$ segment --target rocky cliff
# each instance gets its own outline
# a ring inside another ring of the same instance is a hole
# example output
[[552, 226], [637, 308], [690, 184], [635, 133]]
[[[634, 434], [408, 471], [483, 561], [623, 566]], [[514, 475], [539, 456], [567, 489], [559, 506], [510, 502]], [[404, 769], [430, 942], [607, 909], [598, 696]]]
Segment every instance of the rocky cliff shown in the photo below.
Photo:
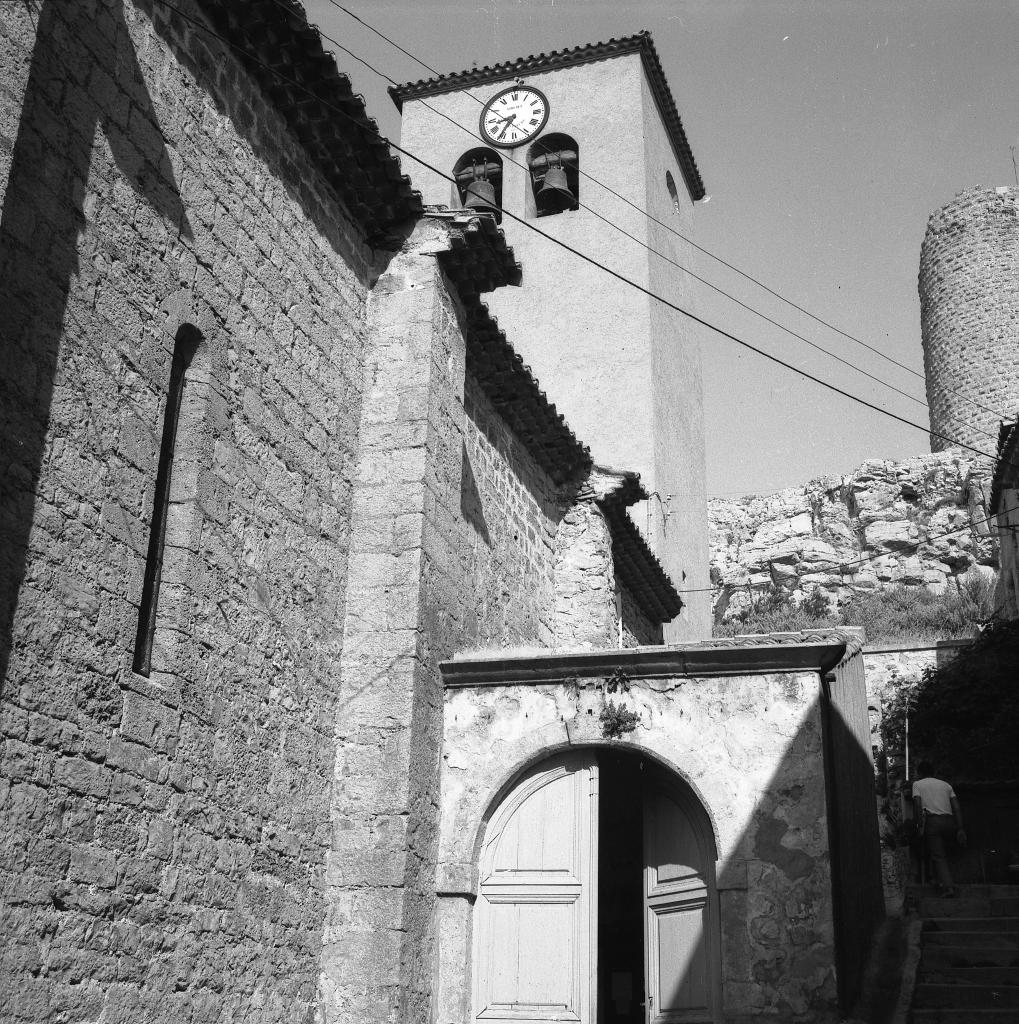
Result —
[[997, 565], [997, 549], [987, 521], [991, 463], [951, 449], [902, 461], [869, 460], [848, 476], [822, 478], [771, 495], [709, 500], [712, 585], [719, 588], [713, 597], [716, 622], [733, 616], [770, 591], [785, 592], [796, 604], [818, 591], [833, 609], [852, 599], [854, 595], [888, 584], [927, 588], [937, 594], [975, 575], [993, 576]]

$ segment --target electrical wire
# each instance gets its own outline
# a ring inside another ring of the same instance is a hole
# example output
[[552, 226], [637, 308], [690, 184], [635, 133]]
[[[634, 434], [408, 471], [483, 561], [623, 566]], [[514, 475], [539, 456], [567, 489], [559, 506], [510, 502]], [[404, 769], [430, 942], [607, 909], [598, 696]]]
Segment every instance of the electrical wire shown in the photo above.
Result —
[[[809, 318], [885, 360], [921, 380], [926, 381], [925, 375], [897, 360], [859, 338], [847, 332], [825, 319], [817, 315], [770, 287], [760, 280], [695, 242], [672, 226], [660, 220], [634, 202], [588, 173], [580, 170], [581, 176], [593, 182], [644, 216], [650, 221], [662, 227], [687, 243], [695, 249], [735, 273], [759, 287], [767, 293], [788, 305]], [[349, 16], [386, 42], [437, 77], [442, 77], [441, 73], [412, 53], [407, 50], [388, 36], [356, 14], [337, 0], [327, 0], [331, 5]], [[999, 410], [994, 409], [953, 388], [946, 386], [946, 390], [982, 410], [1002, 419], [1009, 418]], [[362, 59], [341, 46], [343, 50], [375, 73], [388, 80], [393, 85], [400, 85], [390, 77], [380, 72]], [[467, 88], [461, 92], [483, 107], [484, 101], [478, 97], [474, 96]], [[434, 111], [436, 109], [426, 104], [422, 100], [417, 100]], [[915, 397], [906, 395], [912, 400], [919, 402]], [[992, 436], [985, 431], [979, 432]], [[708, 282], [702, 282], [713, 288]], [[826, 350], [820, 349], [830, 355]], [[972, 424], [964, 424], [972, 427]], [[727, 293], [721, 292], [729, 297]], [[840, 357], [832, 356], [837, 359]]]
[[[830, 391], [889, 418], [996, 463], [996, 457], [967, 443], [917, 423], [868, 401], [795, 366], [683, 308], [565, 242], [543, 231], [535, 224], [509, 211], [503, 211], [503, 215], [520, 224], [543, 238], [654, 300], [734, 343]], [[383, 136], [378, 130], [362, 123], [338, 106], [320, 97], [301, 83], [285, 75], [258, 58], [248, 50], [226, 38], [207, 25], [188, 15], [168, 0], [158, 0], [162, 5], [231, 48], [243, 54], [245, 58], [264, 68], [279, 79], [299, 89], [352, 124], [360, 131], [382, 142], [448, 182], [455, 184], [455, 179], [426, 160]]]
[[[883, 387], [926, 409], [927, 402], [872, 374], [858, 365], [840, 356], [753, 307], [637, 237], [590, 206], [578, 200], [577, 205], [643, 248], [737, 305], [787, 334]], [[316, 28], [322, 38], [381, 78], [394, 85], [399, 84], [393, 77], [375, 67], [321, 29]], [[481, 135], [456, 120], [423, 99], [418, 99], [422, 106], [464, 132], [475, 141], [486, 141]], [[994, 440], [996, 435], [974, 424], [959, 420], [961, 424]], [[505, 161], [527, 172], [530, 168], [513, 158], [508, 152], [501, 155]], [[273, 0], [281, 9], [286, 10], [283, 0]], [[546, 154], [554, 151], [545, 146]], [[342, 10], [346, 9], [330, 0]], [[540, 138], [536, 144], [541, 145]]]
[[[567, 244], [549, 235], [523, 219], [507, 212], [509, 217], [523, 224], [540, 235], [625, 283], [709, 329], [825, 388], [905, 424], [914, 427], [998, 464], [1001, 460], [969, 445], [923, 427], [879, 407], [793, 366], [681, 308]], [[362, 131], [389, 144], [392, 148], [449, 181], [454, 182], [453, 178], [409, 151], [392, 143], [379, 133], [339, 108], [322, 99], [302, 84], [282, 74], [239, 45], [227, 39], [209, 26], [186, 14], [168, 0], [159, 0], [164, 6], [178, 14], [182, 19], [197, 27], [281, 79], [300, 89], [343, 117]], [[937, 540], [963, 533], [991, 520], [991, 515], [966, 526], [927, 538]], [[871, 555], [853, 561], [833, 564], [827, 571], [837, 570], [842, 574], [851, 566], [865, 564], [883, 556]], [[724, 587], [682, 589], [678, 593], [719, 593]], [[1017, 507], [1004, 510], [1004, 515], [1019, 510]], [[751, 587], [755, 585], [747, 583], [734, 588]], [[773, 585], [772, 581], [762, 582], [762, 585]]]

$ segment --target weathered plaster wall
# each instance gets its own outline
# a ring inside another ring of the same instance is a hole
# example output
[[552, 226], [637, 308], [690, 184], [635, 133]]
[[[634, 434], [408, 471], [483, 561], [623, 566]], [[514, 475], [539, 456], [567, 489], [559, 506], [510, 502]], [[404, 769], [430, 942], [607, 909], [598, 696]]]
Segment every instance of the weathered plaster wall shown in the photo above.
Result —
[[[342, 208], [229, 53], [148, 0], [4, 5], [0, 35], [2, 211], [0, 250], [2, 585], [2, 633], [15, 637], [3, 685], [0, 877], [4, 944], [0, 999], [5, 1020], [307, 1020], [315, 1004], [339, 656], [347, 546], [350, 466], [359, 420], [367, 258]], [[205, 334], [181, 448], [152, 676], [146, 680], [130, 670], [171, 351], [177, 326], [187, 320]], [[201, 19], [198, 5], [183, 0], [184, 12]]]
[[[650, 297], [647, 304], [653, 359], [656, 476], [647, 489], [657, 492], [649, 502], [655, 548], [677, 588], [685, 590], [683, 610], [676, 622], [664, 628], [668, 641], [708, 638], [711, 634], [708, 533], [702, 369], [699, 328], [687, 316]], [[695, 208], [646, 78], [641, 76], [641, 102], [644, 126], [644, 173], [646, 177], [642, 207], [650, 216], [644, 223], [649, 262], [648, 285], [651, 292], [684, 309], [693, 311], [693, 288], [682, 268], [692, 268], [694, 253], [687, 239], [694, 231]], [[675, 200], [668, 187], [666, 176], [670, 173], [677, 190]]]
[[[720, 855], [718, 872], [723, 934], [722, 969], [726, 1021], [740, 1022], [777, 1014], [781, 1020], [817, 1022], [836, 1019], [831, 884], [817, 674], [805, 673], [744, 677], [631, 679], [629, 691], [612, 698], [641, 716], [637, 729], [618, 744], [656, 757], [690, 785], [712, 818]], [[502, 788], [525, 766], [566, 746], [604, 743], [599, 715], [606, 701], [603, 681], [586, 679], [560, 684], [502, 685], [448, 690], [445, 697], [438, 888], [441, 894], [438, 1022], [462, 1024], [469, 1013], [472, 899], [477, 889], [476, 853], [484, 824]]]
[[989, 464], [956, 449], [900, 461], [870, 460], [845, 477], [826, 477], [767, 496], [710, 500], [711, 580], [719, 589], [713, 600], [716, 622], [733, 616], [773, 589], [787, 594], [797, 603], [819, 589], [832, 608], [883, 585], [896, 584], [942, 593], [949, 587], [965, 586], [975, 576], [992, 581], [997, 563], [997, 544], [988, 521]]
[[[651, 545], [678, 588], [703, 586], [707, 549], [705, 533], [700, 361], [697, 343], [676, 314], [564, 249], [557, 241], [600, 260], [645, 288], [656, 282], [674, 302], [685, 297], [681, 270], [647, 253], [646, 243], [671, 256], [684, 245], [664, 227], [649, 232], [645, 209], [667, 224], [689, 221], [692, 204], [645, 82], [639, 53], [629, 53], [615, 58], [527, 76], [527, 82], [545, 92], [552, 110], [543, 134], [564, 132], [577, 141], [581, 168], [580, 209], [535, 220], [529, 206], [530, 182], [526, 167], [527, 147], [503, 151], [503, 207], [549, 237], [507, 216], [501, 223], [525, 271], [521, 287], [502, 289], [490, 297], [491, 309], [552, 400], [600, 464], [639, 472], [647, 490], [661, 494], [651, 500]], [[405, 103], [400, 141], [413, 152], [427, 153], [438, 168], [451, 169], [462, 154], [481, 143], [451, 121], [475, 131], [483, 102], [505, 86], [503, 82]], [[710, 633], [707, 599], [693, 594], [671, 631], [672, 638], [704, 638]], [[450, 204], [452, 184], [424, 170], [414, 176], [426, 203]], [[680, 188], [681, 210], [677, 215], [664, 180], [669, 169]], [[667, 494], [672, 494], [675, 514], [666, 522], [662, 513]], [[648, 521], [644, 505], [635, 510], [635, 522]], [[633, 239], [611, 229], [616, 224]]]

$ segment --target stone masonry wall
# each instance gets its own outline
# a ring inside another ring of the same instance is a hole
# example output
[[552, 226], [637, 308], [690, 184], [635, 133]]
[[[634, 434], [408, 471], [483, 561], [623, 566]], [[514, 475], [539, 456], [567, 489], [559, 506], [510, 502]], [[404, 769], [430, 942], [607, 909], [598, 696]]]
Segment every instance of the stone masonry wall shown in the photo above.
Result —
[[622, 647], [634, 647], [663, 644], [663, 627], [661, 623], [652, 621], [637, 600], [625, 586], [619, 586], [619, 593], [622, 615], [623, 640]]
[[767, 496], [749, 496], [739, 499], [712, 499], [709, 504], [712, 583], [719, 588], [714, 597], [715, 621], [724, 621], [772, 590], [786, 593], [796, 604], [818, 590], [832, 608], [881, 585], [898, 584], [942, 593], [949, 587], [965, 586], [975, 575], [992, 579], [997, 563], [997, 545], [989, 530], [987, 503], [990, 479], [989, 464], [956, 449], [896, 462], [872, 459], [848, 476], [823, 478]]
[[[2, 637], [15, 637], [3, 680], [0, 831], [0, 1004], [5, 1021], [307, 1021], [316, 1002], [339, 658], [347, 557], [351, 466], [360, 412], [367, 262], [342, 209], [229, 54], [148, 0], [3, 5], [0, 21], [0, 165], [4, 203], [0, 228], [0, 446]], [[131, 662], [173, 338], [184, 321], [205, 336], [186, 400], [152, 676], [134, 676]], [[181, 0], [186, 13], [201, 19], [198, 5]]]
[[952, 442], [945, 437], [993, 453], [1000, 420], [1013, 418], [1019, 409], [1019, 189], [1010, 187], [988, 188], [978, 187], [966, 190], [930, 216], [922, 248], [919, 278], [922, 333], [931, 430], [946, 436], [931, 436], [932, 451], [940, 451]]
[[333, 836], [329, 867], [329, 908], [322, 964], [324, 1021], [426, 1022], [431, 1012], [435, 957], [434, 920], [442, 702], [439, 662], [468, 646], [550, 645], [554, 612], [552, 543], [559, 517], [554, 488], [467, 373], [460, 309], [434, 259], [449, 244], [443, 224], [425, 219], [380, 280], [371, 299], [372, 334], [361, 428], [361, 457], [355, 479], [351, 552], [332, 809]]

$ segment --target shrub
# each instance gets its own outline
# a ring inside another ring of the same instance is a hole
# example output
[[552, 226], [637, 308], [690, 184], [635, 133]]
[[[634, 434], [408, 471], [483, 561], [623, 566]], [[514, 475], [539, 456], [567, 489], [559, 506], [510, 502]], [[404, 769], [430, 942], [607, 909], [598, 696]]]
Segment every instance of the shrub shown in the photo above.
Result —
[[971, 637], [979, 631], [980, 624], [988, 620], [993, 612], [993, 586], [980, 576], [964, 580], [960, 588], [947, 590], [943, 595], [935, 595], [922, 588], [910, 588], [899, 585], [885, 587], [856, 597], [836, 613], [830, 611], [823, 591], [818, 587], [797, 606], [787, 593], [773, 589], [760, 596], [752, 606], [727, 621], [716, 626], [715, 636], [735, 636], [740, 634], [792, 631], [840, 626], [859, 626], [865, 629], [868, 642], [876, 643], [903, 640], [919, 641]]

